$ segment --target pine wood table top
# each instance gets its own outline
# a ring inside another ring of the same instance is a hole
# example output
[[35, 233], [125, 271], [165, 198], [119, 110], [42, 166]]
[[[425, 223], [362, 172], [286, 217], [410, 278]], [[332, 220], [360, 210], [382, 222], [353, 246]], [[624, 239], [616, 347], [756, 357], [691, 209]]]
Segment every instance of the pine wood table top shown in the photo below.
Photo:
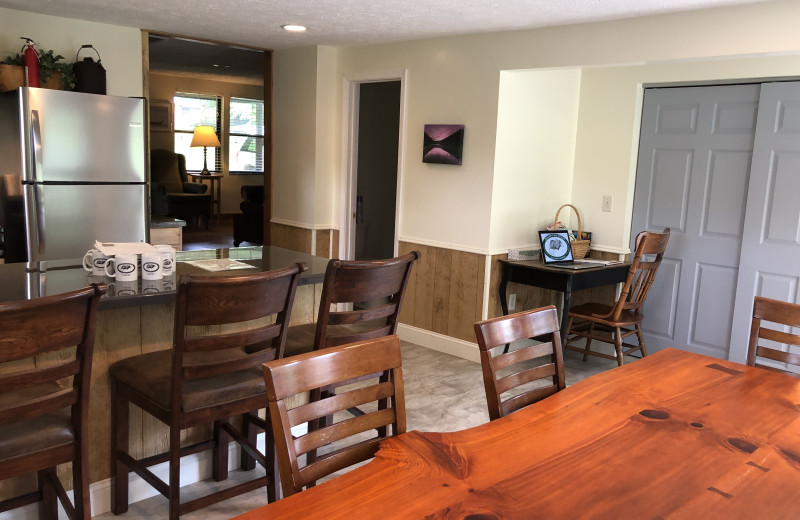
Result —
[[800, 518], [800, 378], [668, 348], [636, 362], [592, 376], [542, 401], [499, 420], [453, 433], [422, 433], [413, 431], [385, 441], [374, 461], [311, 489], [236, 517], [240, 520], [294, 518], [357, 519], [529, 519], [533, 518], [608, 519], [630, 518], [667, 519]]

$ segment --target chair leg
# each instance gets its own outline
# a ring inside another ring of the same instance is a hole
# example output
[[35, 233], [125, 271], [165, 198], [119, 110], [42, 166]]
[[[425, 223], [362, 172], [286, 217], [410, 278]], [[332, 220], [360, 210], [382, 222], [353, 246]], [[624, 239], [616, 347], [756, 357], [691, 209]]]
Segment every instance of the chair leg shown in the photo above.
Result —
[[169, 462], [169, 520], [179, 520], [180, 500], [180, 428], [172, 424], [170, 427], [169, 452], [170, 457]]
[[48, 479], [47, 474], [50, 468], [37, 471], [37, 478], [39, 491], [41, 496], [41, 500], [39, 512], [40, 520], [56, 520], [58, 517], [58, 501], [56, 493]]
[[81, 431], [80, 440], [77, 447], [75, 457], [72, 463], [73, 483], [73, 501], [75, 512], [75, 520], [90, 520], [91, 516], [91, 505], [89, 489], [88, 466], [89, 468], [88, 455], [88, 436], [85, 431]]
[[271, 426], [265, 429], [265, 457], [268, 467], [265, 468], [269, 477], [267, 488], [268, 502], [275, 502], [280, 498], [279, 494], [280, 488], [280, 475], [274, 438]]
[[[249, 419], [254, 416], [257, 412], [249, 412], [242, 415], [242, 434], [254, 447], [257, 442], [257, 430]], [[246, 450], [241, 450], [240, 467], [241, 469], [247, 471], [254, 469], [256, 464], [255, 459], [248, 454]]]
[[640, 325], [636, 323], [635, 329], [638, 341], [640, 347], [639, 349], [643, 358], [647, 356], [646, 347], [642, 331]]
[[[590, 347], [592, 342], [592, 337], [586, 336], [586, 343], [582, 361], [586, 362], [590, 351]], [[588, 330], [588, 334], [594, 334], [594, 329], [595, 323], [590, 321]]]
[[615, 327], [613, 332], [614, 336], [614, 341], [616, 352], [618, 366], [622, 366], [624, 362], [623, 357], [622, 344], [623, 340], [621, 331], [621, 327]]
[[229, 435], [222, 426], [223, 423], [229, 423], [229, 419], [214, 421], [213, 431], [214, 441], [214, 446], [212, 456], [212, 476], [216, 482], [226, 480], [228, 476], [228, 447], [230, 441]]
[[128, 511], [128, 480], [129, 468], [119, 459], [118, 453], [129, 453], [129, 401], [120, 397], [117, 390], [116, 384], [112, 378], [111, 387], [111, 439], [112, 443], [111, 450], [112, 485], [111, 506], [112, 511], [116, 516]]

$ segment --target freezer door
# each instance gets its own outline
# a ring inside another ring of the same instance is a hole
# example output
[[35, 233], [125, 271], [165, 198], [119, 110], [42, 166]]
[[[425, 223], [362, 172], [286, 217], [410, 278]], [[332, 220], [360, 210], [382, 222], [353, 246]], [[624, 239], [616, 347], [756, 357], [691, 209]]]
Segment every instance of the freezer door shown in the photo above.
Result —
[[25, 148], [25, 180], [31, 182], [147, 182], [144, 99], [101, 95], [37, 88], [21, 88], [28, 145]]
[[147, 240], [146, 213], [146, 185], [25, 185], [25, 207], [27, 215], [28, 259], [32, 262], [48, 260], [82, 258], [86, 251], [91, 248], [96, 240], [107, 242], [142, 242]]

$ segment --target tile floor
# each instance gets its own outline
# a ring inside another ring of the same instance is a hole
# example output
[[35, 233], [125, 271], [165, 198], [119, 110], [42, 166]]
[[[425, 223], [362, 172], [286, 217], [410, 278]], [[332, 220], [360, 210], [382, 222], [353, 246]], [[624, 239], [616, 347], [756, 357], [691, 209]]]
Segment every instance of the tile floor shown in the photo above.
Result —
[[[435, 351], [403, 341], [403, 361], [408, 430], [431, 431], [454, 431], [482, 424], [488, 421], [480, 364]], [[257, 490], [183, 516], [181, 520], [224, 520], [260, 506], [266, 503], [266, 491]], [[96, 516], [95, 520], [108, 520], [118, 518], [126, 520], [167, 519], [167, 501], [159, 495], [130, 505], [128, 513], [115, 517], [111, 512]], [[565, 352], [566, 377], [568, 386], [593, 374], [616, 367], [615, 361], [592, 357], [585, 363], [580, 360], [579, 353]], [[203, 482], [184, 487], [181, 492], [187, 499], [194, 493], [205, 494], [216, 486], [227, 486], [238, 477], [250, 479], [252, 474], [233, 471], [228, 481], [223, 483]]]

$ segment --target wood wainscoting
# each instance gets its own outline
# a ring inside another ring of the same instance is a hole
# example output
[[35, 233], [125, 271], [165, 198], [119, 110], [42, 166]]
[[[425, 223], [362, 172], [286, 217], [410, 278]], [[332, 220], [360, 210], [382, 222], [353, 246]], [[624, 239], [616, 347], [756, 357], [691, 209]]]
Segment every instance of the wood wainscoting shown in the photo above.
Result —
[[[415, 250], [420, 252], [421, 257], [412, 270], [400, 317], [400, 323], [472, 343], [476, 342], [473, 325], [476, 321], [502, 315], [499, 299], [499, 286], [501, 275], [500, 259], [507, 259], [507, 254], [492, 255], [487, 269], [486, 261], [487, 255], [407, 242], [399, 242], [398, 253], [403, 254]], [[507, 294], [516, 294], [515, 312], [554, 304], [561, 310], [561, 293], [512, 283], [508, 285]], [[573, 292], [572, 298], [573, 305], [590, 301], [613, 302], [616, 296], [616, 285]], [[618, 259], [619, 255], [593, 251], [592, 258]], [[484, 316], [484, 292], [488, 305]]]
[[280, 223], [272, 222], [270, 226], [271, 232], [271, 241], [270, 245], [314, 255], [325, 258], [334, 258], [339, 256], [339, 229], [326, 229], [312, 230], [307, 228]]

